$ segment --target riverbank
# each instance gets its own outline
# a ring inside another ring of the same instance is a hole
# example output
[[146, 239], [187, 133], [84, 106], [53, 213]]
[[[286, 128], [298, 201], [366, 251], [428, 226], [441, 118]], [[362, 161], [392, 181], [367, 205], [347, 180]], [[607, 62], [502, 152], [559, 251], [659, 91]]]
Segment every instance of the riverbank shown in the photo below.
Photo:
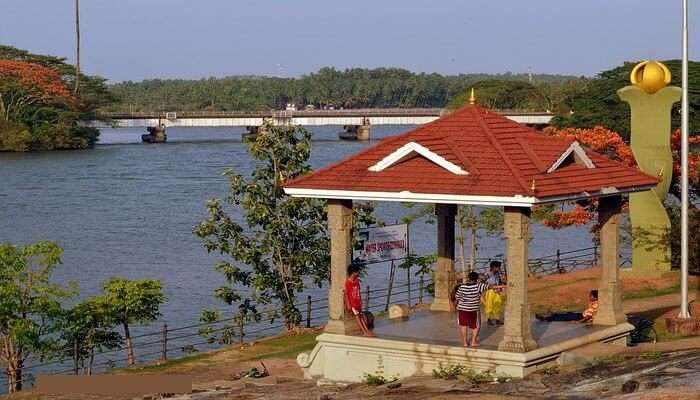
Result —
[[[150, 374], [159, 373], [192, 375], [195, 388], [199, 391], [210, 391], [211, 399], [266, 398], [279, 398], [279, 393], [284, 393], [286, 398], [317, 398], [329, 394], [333, 399], [355, 398], [399, 398], [405, 400], [447, 395], [454, 389], [455, 382], [436, 381], [431, 378], [412, 378], [401, 381], [403, 389], [390, 389], [385, 386], [354, 385], [350, 388], [336, 386], [318, 387], [312, 382], [302, 380], [302, 373], [295, 360], [297, 355], [313, 348], [320, 327], [294, 333], [267, 338], [210, 352], [201, 353], [163, 363], [113, 372], [120, 374]], [[623, 370], [645, 362], [653, 355], [654, 362], [672, 358], [678, 350], [700, 349], [700, 338], [676, 338], [665, 333], [664, 318], [676, 312], [679, 297], [676, 291], [678, 273], [670, 273], [663, 276], [654, 278], [623, 277], [626, 299], [623, 304], [626, 312], [645, 316], [655, 321], [662, 342], [656, 345], [646, 344], [641, 347], [630, 348], [614, 357], [601, 358], [598, 367]], [[533, 308], [559, 310], [577, 308], [584, 300], [588, 290], [594, 285], [599, 272], [594, 268], [570, 273], [530, 278], [529, 285]], [[582, 379], [582, 367], [566, 367], [556, 373], [556, 380], [545, 374], [536, 374], [523, 381], [542, 390], [541, 384], [559, 385], [557, 390], [563, 390], [576, 379]], [[269, 378], [236, 380], [236, 374], [251, 368], [263, 369], [263, 363], [270, 373]], [[462, 382], [459, 391], [462, 395], [477, 393], [489, 393], [486, 398], [500, 398], [501, 394], [494, 392], [489, 385], [484, 389], [468, 387]], [[49, 399], [132, 399], [134, 396], [106, 397], [84, 395], [65, 397], [41, 397]], [[691, 277], [691, 300], [698, 297], [698, 277]], [[10, 397], [14, 399], [31, 398], [31, 391]], [[504, 391], [513, 391], [512, 387], [504, 386]]]

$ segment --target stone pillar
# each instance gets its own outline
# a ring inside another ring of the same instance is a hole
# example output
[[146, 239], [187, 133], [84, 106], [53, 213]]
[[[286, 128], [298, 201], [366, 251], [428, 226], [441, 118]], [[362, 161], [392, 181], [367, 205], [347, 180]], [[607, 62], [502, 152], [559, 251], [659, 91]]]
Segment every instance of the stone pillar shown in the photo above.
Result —
[[455, 249], [455, 223], [456, 205], [436, 204], [437, 228], [438, 239], [437, 244], [438, 247], [437, 252], [438, 257], [436, 265], [434, 284], [434, 298], [431, 307], [431, 311], [454, 311], [454, 306], [450, 299], [452, 291], [456, 283], [454, 267]]
[[610, 325], [615, 325], [626, 321], [626, 317], [623, 311], [622, 302], [622, 283], [619, 278], [620, 272], [618, 263], [620, 246], [619, 231], [619, 222], [621, 211], [621, 200], [620, 196], [600, 198], [598, 207], [600, 231], [600, 254], [601, 276], [599, 287], [599, 310], [594, 320], [595, 324]]
[[530, 215], [530, 209], [513, 207], [504, 207], [504, 228], [507, 245], [506, 253], [507, 267], [507, 300], [505, 309], [504, 328], [504, 337], [497, 348], [501, 351], [524, 353], [537, 348], [537, 344], [532, 336], [530, 325], [530, 316], [527, 291], [528, 267], [528, 250]]
[[344, 293], [344, 286], [347, 276], [347, 269], [351, 262], [352, 222], [352, 200], [337, 200], [333, 199], [328, 201], [328, 220], [330, 235], [331, 257], [330, 273], [331, 285], [329, 291], [329, 319], [324, 332], [336, 334], [352, 334], [360, 331], [352, 316], [346, 312]]
[[370, 125], [369, 118], [363, 118], [362, 125], [358, 126], [356, 132], [357, 130], [357, 140], [364, 141], [370, 140]]

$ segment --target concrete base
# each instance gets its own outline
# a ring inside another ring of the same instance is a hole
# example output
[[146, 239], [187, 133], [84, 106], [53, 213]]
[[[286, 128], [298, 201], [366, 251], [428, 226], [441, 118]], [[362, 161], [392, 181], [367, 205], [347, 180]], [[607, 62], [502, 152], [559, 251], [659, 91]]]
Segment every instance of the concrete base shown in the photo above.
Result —
[[[380, 374], [388, 378], [395, 376], [403, 378], [415, 375], [428, 375], [441, 364], [445, 366], [458, 364], [477, 371], [489, 370], [499, 374], [514, 377], [523, 377], [539, 369], [556, 364], [559, 357], [562, 353], [579, 347], [598, 342], [623, 344], [633, 327], [627, 323], [611, 326], [586, 326], [570, 323], [543, 323], [547, 327], [534, 328], [534, 335], [541, 347], [525, 353], [513, 353], [496, 350], [491, 341], [499, 342], [498, 328], [484, 326], [493, 330], [491, 337], [482, 339], [482, 347], [475, 349], [459, 347], [459, 335], [453, 323], [442, 330], [453, 334], [436, 338], [435, 331], [415, 332], [416, 320], [424, 319], [423, 323], [439, 323], [448, 315], [452, 317], [451, 313], [438, 313], [437, 319], [424, 316], [412, 317], [407, 320], [379, 321], [375, 332], [379, 338], [370, 338], [323, 333], [317, 339], [317, 344], [311, 352], [301, 354], [296, 358], [307, 379], [326, 379], [345, 382], [361, 382], [365, 373]], [[406, 336], [416, 334], [412, 338]]]

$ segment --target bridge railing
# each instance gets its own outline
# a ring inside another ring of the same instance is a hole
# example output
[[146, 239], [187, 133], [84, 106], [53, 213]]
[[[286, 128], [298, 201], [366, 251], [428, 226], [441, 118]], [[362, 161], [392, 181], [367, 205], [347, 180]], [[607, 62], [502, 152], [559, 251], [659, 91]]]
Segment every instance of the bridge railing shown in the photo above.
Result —
[[[315, 110], [234, 111], [158, 111], [136, 112], [108, 112], [101, 114], [105, 117], [115, 119], [147, 119], [166, 118], [175, 115], [179, 118], [267, 118], [318, 117], [382, 117], [441, 116], [445, 110], [440, 108], [365, 108], [361, 109]], [[523, 110], [492, 110], [498, 113], [511, 116], [552, 116], [550, 112], [534, 112]]]

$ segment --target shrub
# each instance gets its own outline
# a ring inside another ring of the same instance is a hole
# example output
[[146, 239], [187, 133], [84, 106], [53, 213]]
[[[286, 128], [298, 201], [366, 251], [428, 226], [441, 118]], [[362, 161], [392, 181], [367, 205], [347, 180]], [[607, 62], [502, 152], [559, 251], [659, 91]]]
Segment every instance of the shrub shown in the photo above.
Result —
[[378, 386], [394, 382], [398, 380], [398, 376], [392, 376], [394, 377], [387, 378], [382, 375], [377, 375], [368, 373], [364, 373], [362, 382], [365, 383], [363, 384]]
[[466, 372], [466, 367], [458, 364], [454, 365], [443, 366], [442, 363], [439, 363], [438, 368], [432, 370], [433, 377], [436, 378], [448, 380], [455, 380], [457, 379]]

